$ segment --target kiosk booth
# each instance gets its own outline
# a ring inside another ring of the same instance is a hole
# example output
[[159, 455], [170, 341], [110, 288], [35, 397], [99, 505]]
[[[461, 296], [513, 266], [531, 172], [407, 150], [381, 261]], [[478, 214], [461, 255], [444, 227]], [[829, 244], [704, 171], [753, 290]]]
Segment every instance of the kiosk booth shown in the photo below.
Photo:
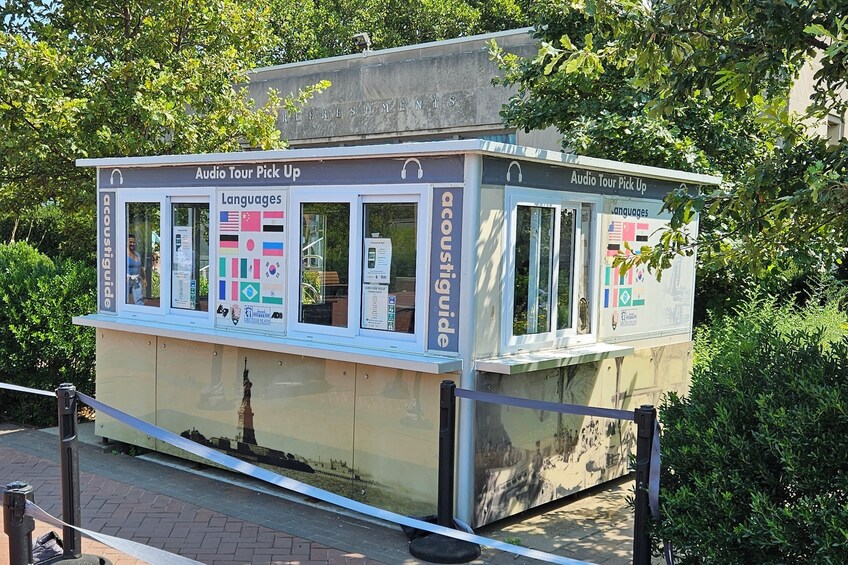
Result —
[[[433, 514], [436, 506], [439, 386], [447, 378], [464, 388], [532, 399], [624, 409], [657, 402], [664, 391], [686, 392], [690, 363], [695, 257], [679, 257], [659, 281], [639, 267], [620, 275], [611, 262], [616, 253], [653, 243], [667, 220], [660, 200], [671, 190], [718, 183], [715, 177], [588, 158], [479, 140], [467, 140], [317, 149], [81, 160], [78, 165], [97, 167], [98, 223], [98, 311], [73, 321], [97, 329], [97, 399], [154, 424], [310, 484], [387, 509], [412, 515]], [[458, 517], [476, 527], [626, 474], [635, 431], [632, 424], [462, 401], [459, 406], [455, 505]], [[158, 451], [187, 455], [98, 413], [97, 435]]]

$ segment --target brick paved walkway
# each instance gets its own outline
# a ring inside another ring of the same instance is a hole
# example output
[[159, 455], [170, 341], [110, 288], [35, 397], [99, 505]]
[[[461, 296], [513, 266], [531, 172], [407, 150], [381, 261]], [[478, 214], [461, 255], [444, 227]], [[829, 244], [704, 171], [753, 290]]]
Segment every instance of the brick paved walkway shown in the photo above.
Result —
[[[88, 465], [81, 461], [80, 486], [81, 523], [85, 528], [163, 549], [209, 565], [240, 564], [291, 564], [310, 565], [349, 564], [375, 565], [382, 563], [357, 553], [333, 548], [321, 543], [205, 508], [184, 500], [81, 470]], [[25, 480], [33, 486], [36, 504], [53, 516], [61, 517], [61, 490], [59, 466], [56, 462], [9, 447], [0, 447], [0, 480], [5, 484], [14, 480]], [[116, 565], [134, 565], [142, 562], [83, 536], [82, 541], [83, 553], [106, 557]], [[103, 458], [112, 458], [116, 469], [128, 463], [134, 466], [145, 463], [118, 454], [101, 454]], [[8, 537], [0, 533], [0, 563], [8, 561]], [[55, 528], [37, 521], [34, 537]], [[173, 471], [152, 466], [163, 479]], [[43, 432], [23, 431], [15, 433], [32, 436]], [[341, 527], [328, 518], [326, 527]], [[218, 486], [223, 497], [230, 489]], [[86, 451], [87, 461], [97, 454]]]
[[[219, 480], [140, 458], [110, 452], [92, 443], [80, 443], [81, 517], [82, 527], [167, 550], [209, 565], [276, 564], [322, 565], [350, 563], [368, 565], [421, 563], [408, 553], [408, 543], [398, 527], [307, 502], [295, 495], [280, 498], [279, 489], [246, 481]], [[544, 514], [521, 516], [482, 528], [479, 534], [572, 558], [605, 565], [626, 565], [632, 562], [632, 514], [624, 499], [632, 492], [632, 480], [623, 479], [594, 492], [584, 493], [558, 508], [547, 508]], [[35, 503], [53, 516], [61, 517], [58, 438], [45, 431], [15, 429], [0, 423], [0, 486], [21, 479], [34, 486]], [[534, 565], [541, 562], [486, 548], [473, 565]], [[106, 557], [116, 565], [135, 565], [141, 562], [83, 536], [82, 552]], [[0, 565], [8, 562], [7, 536], [0, 529]], [[54, 528], [36, 521], [36, 536]]]

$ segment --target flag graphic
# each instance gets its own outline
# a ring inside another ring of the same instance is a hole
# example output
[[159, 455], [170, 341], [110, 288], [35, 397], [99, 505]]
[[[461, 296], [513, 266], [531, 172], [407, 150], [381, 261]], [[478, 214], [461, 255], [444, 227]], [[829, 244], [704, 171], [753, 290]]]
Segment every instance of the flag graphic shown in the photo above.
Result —
[[624, 222], [622, 228], [622, 239], [626, 241], [634, 241], [636, 238], [636, 224], [632, 222]]
[[260, 259], [254, 258], [252, 266], [252, 279], [259, 279], [261, 272]]
[[279, 261], [265, 261], [264, 278], [279, 279], [281, 275], [281, 265]]
[[608, 308], [610, 304], [610, 289], [608, 288], [604, 290], [604, 308]]
[[233, 278], [238, 278], [239, 274], [239, 259], [237, 258], [232, 258], [231, 263], [231, 270], [230, 277]]
[[244, 302], [259, 303], [260, 301], [259, 283], [249, 282], [242, 282], [240, 285], [240, 290], [239, 299]]
[[226, 266], [227, 261], [226, 258], [221, 257], [220, 259], [219, 257], [219, 269], [218, 276], [222, 278], [223, 278], [227, 277], [226, 272], [227, 271]]
[[241, 213], [241, 232], [254, 231], [261, 231], [261, 213], [256, 211], [245, 211]]
[[231, 289], [230, 300], [237, 301], [239, 300], [239, 289], [238, 282], [234, 281], [231, 284]]
[[270, 304], [283, 305], [283, 285], [279, 284], [263, 284], [261, 290], [261, 302], [264, 304]]
[[222, 301], [226, 300], [226, 281], [224, 280], [219, 280], [219, 292], [218, 301]]
[[219, 253], [229, 255], [238, 254], [239, 246], [238, 235], [230, 234], [221, 234], [219, 237]]
[[284, 211], [265, 211], [262, 215], [262, 232], [284, 232]]
[[622, 223], [618, 221], [613, 221], [609, 223], [608, 232], [608, 244], [620, 244], [622, 241]]
[[245, 278], [249, 278], [248, 263], [248, 259], [242, 258], [240, 261], [240, 278], [244, 279]]
[[631, 289], [627, 288], [621, 288], [618, 297], [618, 307], [627, 307], [631, 306], [632, 293]]
[[635, 241], [640, 242], [647, 242], [649, 235], [649, 223], [637, 223], [636, 228]]
[[219, 232], [238, 232], [239, 228], [239, 212], [235, 211], [221, 211], [219, 218]]
[[282, 242], [266, 242], [268, 241], [262, 243], [262, 256], [276, 256], [283, 257], [283, 250], [284, 246]]

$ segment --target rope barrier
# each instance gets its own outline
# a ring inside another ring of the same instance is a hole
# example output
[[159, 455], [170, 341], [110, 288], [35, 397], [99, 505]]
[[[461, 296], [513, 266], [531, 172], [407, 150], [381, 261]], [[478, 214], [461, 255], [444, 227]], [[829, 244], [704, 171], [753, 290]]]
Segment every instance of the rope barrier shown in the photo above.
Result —
[[[93, 409], [136, 429], [147, 435], [221, 466], [286, 489], [342, 508], [385, 521], [476, 544], [541, 561], [561, 565], [592, 565], [590, 563], [519, 546], [434, 524], [385, 510], [337, 495], [328, 491], [307, 485], [194, 442], [174, 433], [144, 421], [103, 403], [81, 392], [76, 392], [79, 399]], [[0, 388], [43, 395], [55, 396], [56, 394], [0, 382]]]

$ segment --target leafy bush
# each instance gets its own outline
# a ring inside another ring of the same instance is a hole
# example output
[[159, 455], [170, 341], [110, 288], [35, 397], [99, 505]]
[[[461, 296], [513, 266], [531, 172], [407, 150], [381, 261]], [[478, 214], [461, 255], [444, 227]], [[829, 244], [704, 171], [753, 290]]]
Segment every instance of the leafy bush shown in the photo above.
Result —
[[732, 315], [722, 317], [703, 327], [696, 337], [696, 353], [691, 390], [687, 399], [671, 394], [661, 406], [663, 457], [661, 504], [663, 518], [653, 533], [656, 548], [662, 538], [670, 540], [681, 563], [763, 564], [774, 563], [848, 563], [848, 373], [848, 317], [840, 305], [845, 305], [845, 293], [817, 294], [802, 307], [776, 304], [776, 300], [753, 296]]
[[[94, 393], [94, 370], [95, 342], [93, 329], [72, 325], [71, 317], [95, 311], [95, 269], [70, 259], [53, 261], [25, 243], [0, 244], [0, 381], [53, 392], [62, 382], [70, 382], [87, 395]], [[56, 425], [56, 399], [17, 392], [0, 391], [0, 416], [1, 420], [33, 425]]]

